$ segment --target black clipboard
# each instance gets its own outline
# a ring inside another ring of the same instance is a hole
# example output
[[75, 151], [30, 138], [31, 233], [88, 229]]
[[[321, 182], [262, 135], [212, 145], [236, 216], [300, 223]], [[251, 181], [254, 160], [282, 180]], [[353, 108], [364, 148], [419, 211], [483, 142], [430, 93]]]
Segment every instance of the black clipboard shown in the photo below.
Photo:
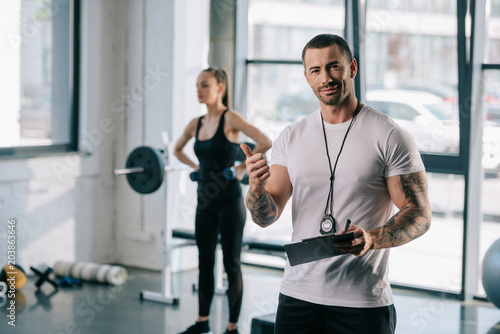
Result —
[[301, 242], [293, 243], [284, 245], [285, 251], [291, 266], [307, 263], [344, 254], [343, 252], [333, 249], [333, 243], [343, 241], [354, 239], [354, 231], [338, 235], [331, 234], [305, 239]]

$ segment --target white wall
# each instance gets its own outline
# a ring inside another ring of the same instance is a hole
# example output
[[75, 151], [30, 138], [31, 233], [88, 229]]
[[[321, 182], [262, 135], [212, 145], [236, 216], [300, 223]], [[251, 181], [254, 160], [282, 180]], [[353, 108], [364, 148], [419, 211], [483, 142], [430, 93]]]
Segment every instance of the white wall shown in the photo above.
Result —
[[[208, 41], [208, 0], [173, 0], [169, 1], [155, 0], [82, 1], [80, 116], [80, 153], [20, 160], [0, 160], [0, 212], [3, 222], [0, 227], [0, 264], [7, 263], [7, 220], [16, 220], [16, 262], [26, 268], [44, 263], [50, 265], [59, 260], [116, 263], [160, 270], [162, 250], [161, 232], [163, 227], [164, 192], [162, 188], [154, 194], [141, 196], [133, 191], [122, 176], [113, 176], [113, 168], [123, 167], [127, 156], [133, 148], [142, 145], [162, 148], [161, 132], [168, 129], [172, 141], [176, 140], [189, 119], [199, 115], [202, 111], [196, 100], [195, 83], [198, 73], [206, 64]], [[177, 186], [172, 182], [170, 186], [174, 193], [170, 200], [178, 204]]]
[[[160, 148], [165, 148], [162, 142], [161, 131], [167, 131], [172, 144], [178, 138], [189, 120], [200, 114], [201, 109], [197, 101], [195, 86], [197, 75], [206, 65], [208, 42], [208, 0], [179, 0], [167, 2], [156, 0], [143, 2], [137, 1], [130, 1], [128, 10], [126, 76], [126, 94], [132, 97], [130, 104], [126, 106], [126, 115], [121, 135], [122, 139], [117, 141], [116, 161], [118, 165], [123, 165], [127, 156], [134, 147], [145, 145]], [[130, 190], [123, 177], [117, 181], [116, 217], [117, 259], [122, 264], [155, 269], [161, 268], [162, 254], [162, 231], [164, 226], [165, 190], [163, 186], [155, 193], [142, 196]], [[179, 189], [179, 182], [186, 182], [186, 178], [181, 178], [179, 172], [169, 179], [168, 183], [172, 213], [168, 221], [173, 225], [184, 199], [183, 193]], [[148, 88], [145, 83], [154, 81], [151, 77], [158, 78], [158, 85], [152, 85]], [[169, 164], [178, 164], [177, 159], [171, 155]], [[194, 220], [188, 215], [187, 224], [193, 225]]]
[[[7, 219], [16, 219], [16, 262], [26, 269], [43, 263], [51, 265], [58, 260], [81, 260], [101, 262], [115, 261], [116, 246], [113, 234], [114, 209], [109, 199], [114, 195], [114, 184], [110, 171], [112, 153], [113, 135], [104, 133], [109, 131], [109, 127], [99, 123], [105, 116], [102, 106], [106, 104], [106, 93], [113, 88], [116, 74], [110, 61], [113, 52], [112, 33], [112, 26], [116, 21], [116, 16], [103, 17], [106, 12], [111, 12], [112, 2], [101, 3], [93, 2], [84, 9], [84, 13], [98, 14], [93, 20], [93, 24], [84, 24], [82, 31], [83, 35], [82, 60], [88, 73], [87, 81], [82, 84], [82, 92], [93, 86], [97, 95], [90, 92], [81, 96], [86, 99], [82, 106], [81, 112], [83, 119], [81, 131], [82, 138], [94, 133], [100, 133], [100, 138], [95, 137], [93, 146], [88, 145], [89, 155], [75, 153], [48, 157], [18, 160], [0, 160], [0, 210], [3, 223], [0, 226], [0, 263], [6, 263]], [[99, 79], [95, 75], [100, 71], [104, 74]], [[87, 73], [82, 71], [84, 78]]]
[[[130, 1], [127, 11], [126, 34], [125, 43], [127, 47], [124, 53], [126, 60], [123, 68], [125, 85], [120, 104], [120, 116], [123, 120], [116, 146], [116, 161], [118, 166], [124, 166], [127, 156], [135, 147], [144, 145], [158, 148], [162, 148], [161, 132], [168, 128], [170, 119], [170, 107], [172, 103], [173, 39], [173, 3], [158, 1]], [[116, 218], [117, 258], [120, 263], [150, 268], [158, 268], [160, 263], [161, 249], [161, 237], [160, 233], [163, 219], [163, 187], [158, 191], [149, 195], [141, 195], [131, 190], [124, 177], [119, 177], [117, 184], [117, 191], [115, 200]]]
[[[20, 21], [21, 6], [20, 2], [0, 3], [0, 59], [0, 73], [2, 73], [2, 78], [0, 81], [0, 94], [3, 110], [20, 110], [20, 68], [21, 42], [19, 37], [21, 34], [21, 26], [18, 22]], [[2, 146], [16, 145], [19, 141], [20, 135], [20, 128], [17, 113], [7, 112], [0, 112], [0, 134]]]

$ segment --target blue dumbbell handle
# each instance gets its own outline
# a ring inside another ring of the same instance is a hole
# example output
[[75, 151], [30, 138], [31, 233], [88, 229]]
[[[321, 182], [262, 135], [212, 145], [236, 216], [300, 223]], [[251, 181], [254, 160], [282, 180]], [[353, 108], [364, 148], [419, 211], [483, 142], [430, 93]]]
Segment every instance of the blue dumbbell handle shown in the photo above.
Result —
[[225, 168], [223, 172], [223, 175], [226, 180], [234, 180], [236, 177], [236, 172], [234, 167], [227, 167], [229, 168]]
[[[229, 168], [225, 168], [223, 172], [223, 177], [227, 180], [232, 180], [236, 179], [236, 171], [234, 167], [227, 167]], [[190, 179], [195, 182], [198, 181], [198, 172], [196, 171], [194, 171], [189, 174]]]

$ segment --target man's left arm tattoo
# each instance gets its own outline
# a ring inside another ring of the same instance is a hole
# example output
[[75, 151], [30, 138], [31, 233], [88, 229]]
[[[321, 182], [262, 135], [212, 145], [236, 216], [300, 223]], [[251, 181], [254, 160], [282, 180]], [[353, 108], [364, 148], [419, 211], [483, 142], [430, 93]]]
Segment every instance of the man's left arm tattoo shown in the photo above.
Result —
[[424, 171], [400, 176], [400, 186], [405, 198], [405, 203], [397, 213], [389, 219], [387, 223], [383, 226], [370, 232], [372, 234], [374, 243], [373, 247], [374, 249], [400, 246], [423, 235], [430, 227], [431, 221], [431, 211], [427, 191], [427, 183]]

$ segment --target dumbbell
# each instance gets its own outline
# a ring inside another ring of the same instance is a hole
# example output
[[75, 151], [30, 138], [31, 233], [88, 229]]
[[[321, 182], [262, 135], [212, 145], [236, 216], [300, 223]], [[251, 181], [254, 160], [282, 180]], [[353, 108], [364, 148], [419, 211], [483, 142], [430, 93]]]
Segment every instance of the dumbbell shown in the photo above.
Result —
[[234, 180], [236, 177], [236, 171], [234, 167], [228, 167], [230, 168], [225, 168], [223, 171], [223, 177], [227, 180]]
[[[234, 180], [236, 177], [236, 171], [234, 167], [228, 167], [223, 170], [222, 174], [225, 180]], [[198, 181], [198, 172], [196, 171], [192, 171], [189, 176], [192, 181], [194, 182]], [[239, 181], [242, 183], [248, 185], [249, 183], [248, 175], [246, 172], [245, 175], [242, 180]]]
[[[236, 177], [236, 172], [234, 167], [229, 167], [224, 169], [222, 174], [225, 180], [234, 180]], [[190, 178], [193, 182], [197, 182], [198, 180], [198, 171], [192, 171], [189, 176], [190, 176]]]
[[[236, 172], [234, 167], [230, 167], [223, 170], [223, 177], [228, 180], [234, 180], [236, 177]], [[249, 183], [249, 179], [247, 171], [245, 171], [245, 174], [244, 177], [239, 181], [243, 184], [248, 185]]]

